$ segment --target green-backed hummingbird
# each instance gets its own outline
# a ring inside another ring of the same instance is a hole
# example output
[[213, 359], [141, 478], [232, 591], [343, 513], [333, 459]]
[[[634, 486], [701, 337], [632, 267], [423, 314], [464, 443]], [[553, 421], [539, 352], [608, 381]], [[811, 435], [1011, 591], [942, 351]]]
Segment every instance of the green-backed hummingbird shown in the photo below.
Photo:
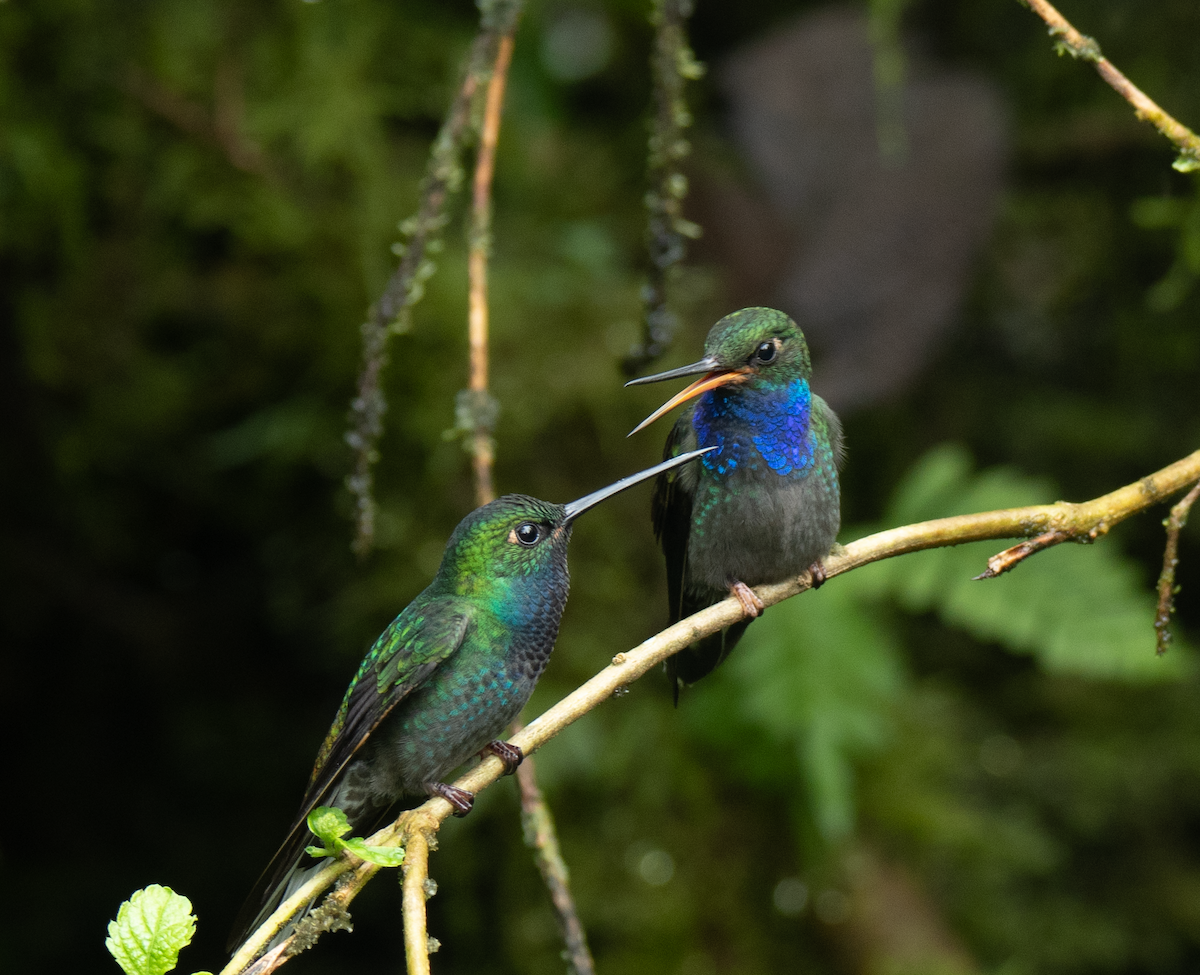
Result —
[[437, 795], [449, 800], [458, 816], [469, 812], [474, 796], [442, 780], [478, 752], [491, 751], [513, 772], [524, 756], [518, 748], [496, 739], [523, 709], [549, 659], [569, 591], [567, 548], [575, 518], [600, 502], [640, 482], [680, 466], [705, 453], [695, 449], [563, 506], [522, 495], [508, 495], [475, 510], [462, 520], [451, 535], [435, 578], [384, 631], [360, 664], [318, 755], [300, 809], [289, 833], [244, 906], [228, 947], [232, 950], [320, 865], [304, 862], [304, 847], [313, 840], [305, 821], [312, 810], [321, 805], [342, 808], [357, 836], [370, 832], [385, 820], [388, 810], [404, 796]]
[[810, 389], [811, 361], [804, 335], [790, 316], [773, 309], [753, 306], [725, 316], [708, 332], [704, 357], [692, 364], [629, 382], [633, 385], [702, 374], [700, 378], [669, 400], [631, 432], [637, 432], [681, 403], [697, 397], [693, 410], [678, 419], [667, 439], [664, 456], [668, 458], [703, 447], [716, 448], [695, 465], [659, 474], [653, 495], [652, 522], [666, 559], [671, 623], [732, 594], [740, 600], [747, 618], [669, 658], [667, 668], [677, 702], [680, 685], [693, 683], [719, 666], [764, 605], [749, 587], [783, 580], [811, 568], [816, 586], [824, 579], [820, 561], [830, 551], [840, 526], [839, 470], [843, 451], [842, 427], [834, 411]]

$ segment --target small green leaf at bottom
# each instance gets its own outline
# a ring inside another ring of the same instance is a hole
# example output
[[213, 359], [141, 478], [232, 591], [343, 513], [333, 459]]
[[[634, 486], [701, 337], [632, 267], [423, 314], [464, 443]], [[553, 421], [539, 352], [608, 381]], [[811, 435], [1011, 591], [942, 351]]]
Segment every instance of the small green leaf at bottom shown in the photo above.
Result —
[[339, 838], [350, 832], [352, 827], [345, 812], [339, 808], [334, 807], [318, 806], [307, 815], [307, 824], [310, 830], [328, 847], [337, 847]]
[[151, 885], [136, 892], [120, 906], [116, 920], [109, 923], [106, 947], [127, 975], [163, 975], [175, 968], [180, 950], [189, 944], [195, 932], [195, 918], [191, 911], [192, 905], [187, 898], [164, 886]]
[[398, 867], [403, 863], [405, 852], [402, 848], [395, 848], [369, 845], [361, 838], [352, 838], [343, 842], [346, 849], [363, 860], [384, 867]]
[[317, 858], [336, 856], [342, 849], [347, 849], [362, 860], [386, 867], [398, 867], [403, 861], [405, 851], [401, 849], [368, 845], [363, 838], [354, 837], [342, 839], [352, 828], [344, 811], [335, 807], [317, 807], [306, 818], [311, 831], [324, 843], [324, 847], [306, 846], [306, 853]]

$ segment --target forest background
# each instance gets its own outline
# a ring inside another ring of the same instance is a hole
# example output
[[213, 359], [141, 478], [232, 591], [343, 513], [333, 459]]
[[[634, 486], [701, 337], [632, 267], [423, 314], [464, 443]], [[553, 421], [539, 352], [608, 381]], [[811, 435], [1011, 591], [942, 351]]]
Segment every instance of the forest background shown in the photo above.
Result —
[[[292, 816], [314, 753], [361, 653], [433, 574], [449, 531], [474, 503], [469, 459], [455, 430], [455, 392], [466, 386], [466, 238], [461, 195], [408, 328], [392, 339], [374, 554], [356, 560], [345, 429], [361, 355], [359, 325], [394, 267], [398, 223], [415, 210], [430, 143], [451, 100], [479, 14], [470, 2], [124, 2], [0, 2], [0, 254], [4, 717], [9, 756], [0, 857], [6, 873], [0, 967], [11, 972], [116, 972], [103, 946], [106, 923], [135, 888], [162, 882], [189, 896], [201, 920], [182, 969], [220, 968], [227, 926]], [[908, 556], [849, 574], [765, 614], [727, 665], [673, 707], [657, 672], [567, 730], [537, 758], [599, 972], [696, 974], [777, 971], [1188, 972], [1200, 961], [1200, 679], [1186, 635], [1200, 623], [1195, 526], [1182, 534], [1176, 645], [1155, 658], [1152, 595], [1164, 538], [1158, 511], [1129, 521], [1091, 547], [1060, 546], [993, 582], [970, 582], [1000, 543]], [[767, 1], [699, 5], [688, 30], [707, 75], [687, 86], [694, 117], [685, 215], [704, 229], [669, 288], [679, 327], [661, 367], [695, 360], [711, 322], [742, 304], [774, 304], [796, 315], [813, 340], [816, 380], [847, 424], [842, 540], [921, 518], [1105, 493], [1180, 458], [1200, 444], [1200, 180], [1171, 169], [1172, 150], [1083, 64], [1056, 55], [1042, 23], [1018, 3], [915, 0], [904, 9], [905, 72], [879, 80], [864, 9]], [[518, 30], [495, 176], [491, 292], [497, 488], [564, 502], [657, 460], [665, 427], [624, 439], [663, 390], [623, 390], [622, 361], [640, 334], [652, 29], [645, 3], [530, 3]], [[508, 779], [442, 832], [429, 911], [438, 973], [562, 971], [555, 917], [520, 833], [515, 790]], [[572, 545], [573, 590], [554, 659], [527, 712], [532, 716], [665, 624], [665, 585], [641, 489], [582, 518]], [[1200, 9], [1185, 0], [1102, 0], [1063, 9], [1139, 85], [1185, 122], [1200, 120]], [[297, 972], [396, 970], [402, 964], [398, 891], [385, 874], [353, 905], [356, 927], [290, 963]]]

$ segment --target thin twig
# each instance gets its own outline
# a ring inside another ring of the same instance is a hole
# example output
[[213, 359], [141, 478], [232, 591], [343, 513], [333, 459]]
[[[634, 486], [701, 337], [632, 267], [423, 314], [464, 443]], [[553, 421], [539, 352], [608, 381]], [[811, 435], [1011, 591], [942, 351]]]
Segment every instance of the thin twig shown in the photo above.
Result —
[[[521, 815], [525, 843], [534, 851], [535, 861], [551, 897], [566, 948], [566, 956], [575, 975], [593, 975], [595, 967], [569, 884], [569, 871], [562, 855], [552, 814], [537, 783], [534, 759], [527, 755], [517, 771], [522, 811]], [[513, 735], [518, 734], [524, 725], [514, 722]]]
[[[488, 390], [488, 302], [487, 275], [490, 252], [491, 193], [504, 90], [513, 47], [513, 34], [502, 36], [489, 86], [475, 172], [469, 262], [470, 381], [465, 409], [460, 401], [461, 423], [470, 439], [478, 506], [493, 501], [494, 442], [492, 436], [498, 406]], [[518, 768], [524, 835], [550, 893], [570, 959], [577, 975], [591, 975], [594, 967], [568, 883], [566, 866], [561, 856], [552, 814], [537, 785], [534, 763], [530, 757]], [[520, 730], [520, 721], [514, 722], [513, 733]]]
[[493, 477], [494, 449], [492, 431], [496, 415], [495, 402], [488, 392], [488, 288], [487, 276], [491, 241], [491, 192], [504, 93], [514, 42], [511, 31], [500, 38], [489, 86], [474, 177], [469, 259], [469, 326], [470, 370], [468, 394], [470, 401], [468, 434], [475, 480], [477, 505], [484, 505], [494, 499]]
[[1006, 549], [988, 559], [986, 569], [980, 575], [973, 577], [973, 581], [991, 579], [1011, 570], [1022, 561], [1032, 555], [1045, 549], [1069, 540], [1069, 536], [1061, 532], [1051, 531]]
[[1096, 40], [1080, 33], [1046, 0], [1021, 0], [1049, 26], [1051, 35], [1058, 41], [1060, 54], [1064, 51], [1093, 64], [1100, 75], [1114, 90], [1133, 106], [1137, 118], [1150, 123], [1179, 149], [1180, 157], [1175, 161], [1174, 168], [1184, 171], [1200, 168], [1200, 138], [1190, 129], [1172, 117], [1135, 85], [1103, 55]]
[[1187, 521], [1190, 510], [1200, 496], [1200, 481], [1190, 492], [1172, 508], [1169, 517], [1163, 522], [1167, 530], [1163, 566], [1157, 586], [1158, 594], [1157, 612], [1154, 625], [1156, 630], [1156, 651], [1159, 656], [1166, 652], [1172, 639], [1169, 627], [1171, 616], [1174, 612], [1174, 596], [1176, 592], [1175, 577], [1178, 560], [1178, 543], [1180, 534]]
[[[879, 560], [913, 552], [977, 541], [1016, 537], [1034, 537], [1049, 532], [1063, 533], [1070, 541], [1089, 538], [1103, 526], [1107, 529], [1200, 481], [1200, 454], [1199, 450], [1167, 467], [1097, 499], [1081, 503], [1063, 502], [950, 517], [890, 529], [856, 540], [830, 554], [823, 562], [827, 580]], [[670, 626], [632, 650], [615, 655], [611, 664], [515, 734], [510, 741], [528, 756], [569, 726], [681, 649], [744, 618], [744, 609], [732, 596]], [[342, 911], [379, 867], [364, 862], [348, 866], [344, 855], [320, 870], [303, 888], [308, 898], [343, 874], [347, 876], [326, 900]], [[371, 845], [394, 846], [416, 827], [431, 837], [453, 810], [448, 801], [439, 797], [429, 800], [368, 839]], [[251, 938], [220, 975], [237, 975], [300, 905], [295, 903], [299, 893], [278, 909]], [[454, 782], [455, 787], [477, 794], [503, 776], [505, 767], [499, 758], [490, 755]], [[811, 588], [812, 578], [807, 570], [794, 578], [754, 590], [767, 607]]]

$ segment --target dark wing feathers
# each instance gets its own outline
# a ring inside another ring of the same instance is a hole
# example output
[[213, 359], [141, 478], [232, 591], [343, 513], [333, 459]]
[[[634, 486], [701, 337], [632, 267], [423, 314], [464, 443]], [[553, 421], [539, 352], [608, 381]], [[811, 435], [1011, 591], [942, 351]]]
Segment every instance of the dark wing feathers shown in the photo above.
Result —
[[[697, 476], [689, 464], [660, 474], [656, 479], [652, 499], [651, 511], [654, 533], [664, 552], [666, 562], [669, 600], [669, 616], [671, 624], [685, 617], [683, 605], [688, 542], [690, 534], [692, 510]], [[696, 438], [688, 415], [684, 415], [672, 428], [664, 448], [663, 459], [667, 460], [679, 454], [696, 448]]]
[[320, 752], [296, 820], [239, 913], [228, 948], [232, 952], [277, 904], [292, 870], [300, 862], [305, 848], [314, 841], [306, 825], [307, 816], [328, 797], [348, 764], [357, 755], [380, 722], [462, 644], [469, 629], [470, 615], [456, 600], [418, 598], [393, 621], [372, 647], [351, 685]]
[[329, 791], [381, 721], [416, 688], [422, 685], [439, 665], [459, 648], [467, 633], [470, 617], [466, 611], [447, 600], [427, 603], [418, 613], [410, 606], [385, 630], [369, 653], [347, 693], [334, 724], [320, 750], [298, 818], [298, 826]]
[[[652, 521], [655, 534], [663, 549], [666, 564], [669, 602], [669, 619], [672, 624], [705, 608], [721, 598], [722, 594], [698, 590], [691, 586], [687, 573], [687, 556], [692, 523], [693, 504], [699, 476], [693, 463], [660, 475], [656, 480], [652, 503]], [[727, 657], [749, 625], [748, 619], [699, 640], [666, 660], [666, 671], [671, 684], [674, 700], [677, 705], [681, 685], [694, 683], [711, 672]], [[691, 413], [686, 413], [674, 424], [664, 449], [664, 460], [698, 447], [698, 443], [691, 421]]]
[[[660, 474], [656, 480], [652, 503], [652, 521], [655, 534], [664, 552], [667, 572], [670, 623], [675, 623], [710, 604], [711, 600], [699, 599], [691, 589], [687, 575], [688, 546], [691, 532], [693, 506], [698, 477], [693, 464]], [[681, 683], [691, 683], [710, 672], [724, 656], [725, 634], [718, 633], [684, 649], [666, 661], [666, 669], [676, 705]], [[672, 428], [664, 449], [664, 460], [697, 447], [697, 441], [689, 413], [684, 413]]]

